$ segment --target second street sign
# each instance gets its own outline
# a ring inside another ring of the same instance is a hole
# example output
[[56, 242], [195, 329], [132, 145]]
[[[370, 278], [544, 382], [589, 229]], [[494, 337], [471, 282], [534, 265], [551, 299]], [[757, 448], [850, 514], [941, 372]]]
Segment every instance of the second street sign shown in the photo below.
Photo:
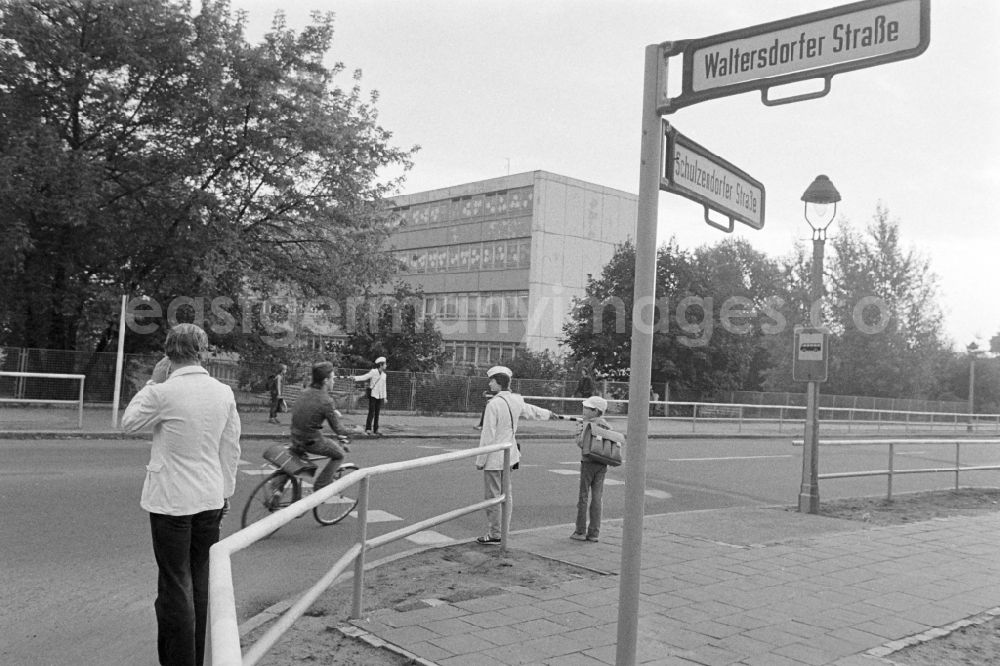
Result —
[[671, 43], [670, 54], [683, 52], [683, 72], [681, 94], [671, 100], [661, 112], [670, 112], [689, 104], [757, 89], [765, 90], [764, 103], [783, 103], [787, 100], [768, 100], [765, 93], [768, 88], [803, 80], [821, 78], [826, 79], [826, 90], [790, 99], [786, 101], [820, 96], [829, 90], [830, 80], [834, 74], [914, 57], [926, 50], [930, 37], [930, 0], [865, 0], [844, 6], [729, 32], [705, 38]]
[[[667, 123], [663, 123], [666, 140], [666, 162], [660, 188], [686, 197], [703, 204], [706, 208], [720, 212], [755, 229], [762, 229], [764, 225], [764, 213], [765, 193], [763, 184], [728, 162], [681, 134]], [[720, 226], [711, 221], [706, 210], [706, 221], [714, 226]], [[732, 231], [732, 223], [722, 230]]]

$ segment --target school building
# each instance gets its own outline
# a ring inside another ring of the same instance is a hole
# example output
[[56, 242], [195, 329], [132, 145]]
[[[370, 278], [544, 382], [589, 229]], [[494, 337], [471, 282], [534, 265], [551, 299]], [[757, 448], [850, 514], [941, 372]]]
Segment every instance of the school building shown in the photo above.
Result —
[[491, 365], [513, 358], [519, 349], [557, 351], [573, 298], [584, 296], [588, 276], [598, 277], [613, 254], [616, 245], [634, 236], [637, 212], [637, 195], [544, 171], [535, 171], [394, 197], [392, 210], [402, 223], [389, 240], [390, 249], [403, 266], [400, 278], [424, 290], [424, 314], [434, 315], [455, 364]]

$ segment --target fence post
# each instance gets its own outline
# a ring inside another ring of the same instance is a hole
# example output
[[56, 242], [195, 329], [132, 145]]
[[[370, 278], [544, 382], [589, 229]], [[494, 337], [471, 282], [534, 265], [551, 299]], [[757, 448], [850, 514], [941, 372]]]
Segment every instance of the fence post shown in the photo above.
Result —
[[955, 490], [958, 491], [960, 486], [959, 479], [960, 471], [959, 473], [960, 461], [960, 449], [961, 443], [956, 441], [955, 446], [956, 446], [955, 455]]
[[892, 501], [893, 472], [894, 468], [894, 443], [890, 442], [889, 447], [888, 474], [887, 501]]
[[360, 549], [354, 563], [353, 594], [351, 619], [359, 619], [363, 617], [363, 590], [367, 532], [367, 513], [369, 498], [369, 477], [365, 476], [359, 484], [359, 500], [357, 508], [357, 522], [356, 539]]
[[410, 375], [411, 390], [410, 391], [410, 400], [409, 411], [416, 411], [416, 373], [411, 372]]
[[696, 402], [692, 406], [692, 432], [696, 431], [696, 425], [698, 405]]
[[[28, 349], [24, 348], [19, 348], [18, 365], [18, 372], [27, 372], [27, 367]], [[18, 377], [15, 387], [14, 397], [20, 399], [24, 398], [26, 377]]]

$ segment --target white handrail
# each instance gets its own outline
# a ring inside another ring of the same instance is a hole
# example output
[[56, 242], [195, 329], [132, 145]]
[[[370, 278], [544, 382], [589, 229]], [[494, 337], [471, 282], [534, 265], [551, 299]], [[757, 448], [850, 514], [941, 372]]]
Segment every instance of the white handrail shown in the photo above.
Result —
[[[835, 445], [841, 446], [856, 445], [889, 445], [887, 469], [817, 474], [817, 480], [877, 476], [887, 476], [887, 499], [892, 500], [893, 476], [903, 474], [932, 473], [946, 472], [955, 474], [954, 489], [959, 490], [959, 476], [962, 471], [1000, 470], [1000, 464], [990, 465], [960, 466], [960, 448], [962, 444], [1000, 444], [999, 438], [913, 438], [899, 439], [881, 438], [879, 439], [819, 440], [822, 446]], [[955, 464], [951, 467], [919, 468], [898, 470], [894, 465], [895, 444], [918, 445], [955, 445]], [[803, 446], [803, 440], [793, 440], [793, 446]]]
[[[219, 541], [210, 549], [209, 580], [209, 599], [212, 658], [213, 664], [227, 666], [255, 664], [326, 589], [330, 587], [351, 563], [361, 561], [367, 549], [380, 546], [431, 526], [498, 504], [503, 504], [501, 548], [506, 548], [508, 523], [506, 516], [509, 506], [510, 452], [514, 445], [507, 443], [441, 454], [365, 468], [352, 472], [331, 484]], [[248, 651], [246, 655], [241, 654], [240, 639], [231, 564], [232, 555], [269, 535], [277, 529], [351, 486], [361, 484], [364, 496], [359, 498], [359, 506], [366, 507], [368, 498], [368, 479], [381, 475], [440, 464], [490, 453], [504, 451], [504, 468], [502, 474], [504, 494], [496, 498], [480, 501], [370, 540], [363, 538], [367, 525], [359, 525], [360, 537], [321, 579], [302, 595]], [[354, 604], [355, 612], [360, 612], [357, 598]], [[360, 585], [360, 580], [355, 580], [355, 593]]]
[[6, 376], [23, 378], [68, 379], [79, 380], [79, 391], [77, 400], [9, 398], [0, 398], [0, 403], [33, 403], [56, 404], [78, 404], [78, 428], [83, 429], [84, 391], [86, 375], [82, 374], [43, 373], [10, 371], [0, 371], [0, 377]]
[[[649, 401], [651, 407], [664, 407], [666, 415], [651, 415], [650, 420], [681, 421], [690, 421], [694, 430], [698, 421], [730, 421], [738, 423], [741, 431], [744, 423], [750, 422], [765, 423], [778, 423], [779, 432], [785, 421], [805, 421], [806, 405], [699, 402], [693, 401]], [[959, 426], [974, 425], [991, 426], [1000, 432], [1000, 414], [900, 410], [873, 408], [821, 406], [819, 408], [820, 415], [832, 413], [833, 418], [822, 419], [827, 423], [843, 424], [863, 426], [870, 425], [878, 429], [885, 425], [904, 424], [906, 428], [924, 426]], [[524, 400], [536, 402], [540, 401], [573, 403], [582, 402], [584, 398], [553, 396], [523, 396]], [[669, 416], [669, 408], [674, 407], [690, 407], [691, 414]], [[707, 415], [714, 407], [732, 410], [732, 415]], [[776, 416], [749, 416], [746, 410], [754, 410], [758, 413], [776, 412]], [[629, 404], [629, 399], [607, 398], [609, 404]], [[802, 417], [798, 419], [786, 417], [786, 410], [802, 412]], [[873, 415], [879, 418], [855, 419], [855, 415]], [[910, 420], [914, 417], [931, 417]]]

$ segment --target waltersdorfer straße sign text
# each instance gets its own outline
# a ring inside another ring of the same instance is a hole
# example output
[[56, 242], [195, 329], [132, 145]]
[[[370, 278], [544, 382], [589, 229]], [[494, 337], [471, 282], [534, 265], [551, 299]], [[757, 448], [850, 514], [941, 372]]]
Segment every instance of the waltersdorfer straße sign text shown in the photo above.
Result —
[[754, 89], [763, 89], [810, 78], [828, 78], [837, 73], [917, 56], [929, 45], [929, 0], [868, 0], [848, 5], [704, 38], [673, 43], [672, 53], [683, 52], [682, 93], [669, 102], [672, 109], [701, 101]]

